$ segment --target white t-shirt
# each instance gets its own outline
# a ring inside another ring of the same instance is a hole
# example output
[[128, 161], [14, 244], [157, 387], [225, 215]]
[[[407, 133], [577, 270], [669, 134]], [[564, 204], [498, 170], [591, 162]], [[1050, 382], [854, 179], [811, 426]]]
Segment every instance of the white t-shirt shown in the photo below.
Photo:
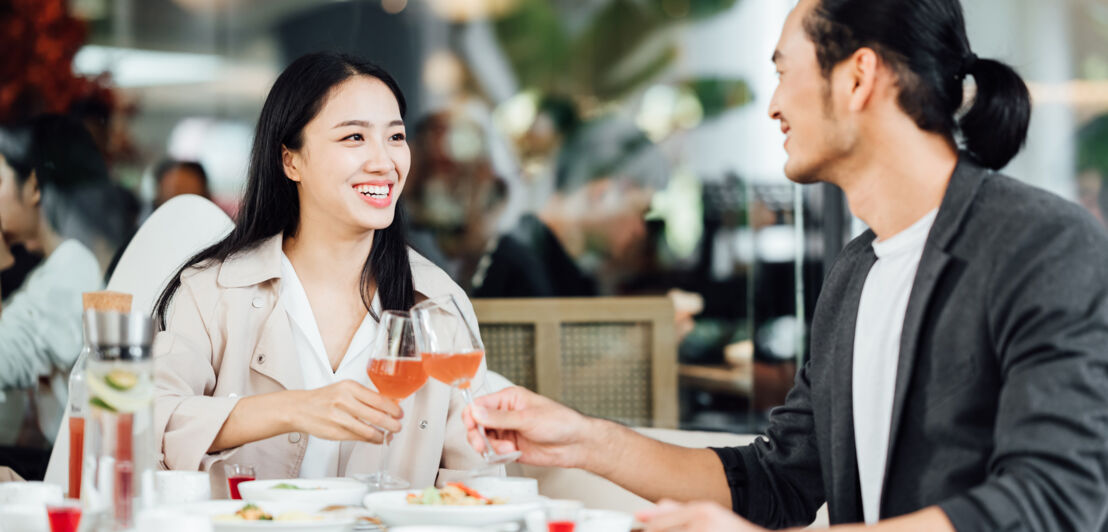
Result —
[[853, 409], [855, 442], [865, 522], [871, 524], [878, 521], [886, 463], [902, 328], [912, 287], [928, 234], [937, 214], [936, 208], [906, 229], [886, 240], [873, 242], [872, 246], [877, 260], [868, 274], [862, 292], [856, 325], [853, 356]]
[[[282, 271], [281, 298], [289, 316], [292, 334], [299, 358], [305, 389], [309, 390], [323, 387], [347, 379], [353, 380], [371, 388], [376, 389], [369, 381], [366, 370], [370, 355], [369, 351], [378, 331], [378, 324], [374, 316], [381, 316], [381, 305], [375, 294], [371, 307], [373, 313], [367, 313], [352, 339], [337, 371], [333, 371], [325, 349], [320, 331], [305, 290], [287, 256], [282, 253]], [[353, 445], [357, 442], [343, 442], [328, 440], [309, 435], [305, 453], [299, 472], [301, 478], [320, 478], [345, 476], [345, 471], [341, 471], [339, 461], [343, 447]]]

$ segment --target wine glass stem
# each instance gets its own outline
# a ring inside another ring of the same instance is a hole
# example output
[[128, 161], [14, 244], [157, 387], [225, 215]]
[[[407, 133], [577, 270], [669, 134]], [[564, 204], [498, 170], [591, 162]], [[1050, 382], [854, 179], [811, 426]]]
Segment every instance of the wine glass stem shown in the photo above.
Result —
[[[480, 423], [476, 423], [478, 431], [485, 445], [486, 451], [483, 455], [487, 458], [497, 456], [498, 453], [495, 451], [487, 437], [485, 429]], [[468, 406], [472, 406], [473, 402], [473, 398], [469, 388], [468, 387], [459, 389], [462, 394], [465, 401]]]
[[389, 442], [388, 437], [390, 433], [388, 431], [384, 431], [383, 436], [378, 472], [378, 479], [380, 480], [385, 478], [387, 461], [387, 457], [389, 449]]

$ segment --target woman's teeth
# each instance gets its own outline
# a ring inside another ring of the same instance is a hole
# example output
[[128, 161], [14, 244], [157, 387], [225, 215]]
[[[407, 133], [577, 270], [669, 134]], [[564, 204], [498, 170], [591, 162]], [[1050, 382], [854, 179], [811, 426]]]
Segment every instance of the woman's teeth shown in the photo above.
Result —
[[388, 197], [390, 187], [387, 185], [359, 185], [353, 188], [355, 188], [357, 192], [375, 198], [382, 199]]

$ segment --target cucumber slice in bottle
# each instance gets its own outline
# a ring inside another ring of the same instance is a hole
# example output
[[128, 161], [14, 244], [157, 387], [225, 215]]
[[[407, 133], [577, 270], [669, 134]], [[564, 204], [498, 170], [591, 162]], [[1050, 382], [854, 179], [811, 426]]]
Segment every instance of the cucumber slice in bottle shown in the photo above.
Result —
[[134, 373], [121, 369], [114, 369], [105, 375], [105, 382], [112, 388], [119, 391], [126, 391], [134, 388], [138, 381], [138, 376]]

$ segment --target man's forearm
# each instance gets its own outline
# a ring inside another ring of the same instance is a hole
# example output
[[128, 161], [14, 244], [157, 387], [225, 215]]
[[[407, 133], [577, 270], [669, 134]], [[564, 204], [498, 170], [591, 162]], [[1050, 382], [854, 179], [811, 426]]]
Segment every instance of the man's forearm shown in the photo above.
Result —
[[664, 443], [642, 435], [624, 426], [604, 420], [594, 420], [589, 436], [589, 443], [582, 468], [599, 475], [653, 502], [666, 498], [679, 501], [710, 500], [731, 508], [731, 495], [722, 463], [714, 452], [709, 449], [687, 448]]

